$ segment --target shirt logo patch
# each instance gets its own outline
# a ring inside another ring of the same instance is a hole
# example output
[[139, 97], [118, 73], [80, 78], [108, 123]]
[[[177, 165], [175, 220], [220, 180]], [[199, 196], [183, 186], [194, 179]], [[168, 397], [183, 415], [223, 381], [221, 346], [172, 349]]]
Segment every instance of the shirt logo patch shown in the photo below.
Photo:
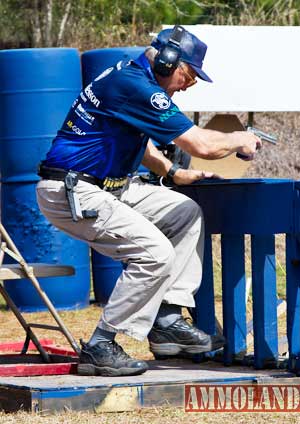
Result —
[[169, 110], [163, 113], [159, 118], [161, 122], [164, 122], [170, 118], [175, 115], [179, 112], [181, 111], [179, 109], [176, 105]]
[[108, 68], [105, 70], [99, 75], [95, 78], [95, 81], [98, 81], [103, 78], [110, 74], [113, 70], [115, 68], [111, 67], [109, 68]]
[[153, 107], [159, 110], [163, 109], [167, 109], [170, 107], [171, 101], [166, 94], [159, 92], [157, 92], [152, 95], [150, 100]]
[[75, 113], [84, 121], [88, 124], [91, 125], [92, 125], [95, 119], [95, 117], [94, 117], [86, 111], [80, 103], [79, 103], [76, 109], [75, 108]]
[[100, 104], [100, 100], [97, 98], [92, 90], [92, 83], [90, 83], [84, 90], [85, 95], [88, 97], [92, 104], [96, 106], [98, 108]]

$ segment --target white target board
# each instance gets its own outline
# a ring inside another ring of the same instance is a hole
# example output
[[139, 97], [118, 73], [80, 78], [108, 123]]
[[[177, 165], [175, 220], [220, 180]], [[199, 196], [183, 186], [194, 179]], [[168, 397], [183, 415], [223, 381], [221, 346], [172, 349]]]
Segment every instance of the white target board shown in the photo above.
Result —
[[199, 80], [198, 84], [184, 92], [176, 93], [173, 100], [184, 111], [218, 111], [222, 112], [231, 111], [300, 111], [300, 55], [299, 51], [300, 41], [300, 27], [294, 26], [224, 26], [202, 25], [186, 25], [186, 29], [194, 34], [209, 46], [204, 62], [203, 69], [212, 79], [214, 83], [209, 83]]

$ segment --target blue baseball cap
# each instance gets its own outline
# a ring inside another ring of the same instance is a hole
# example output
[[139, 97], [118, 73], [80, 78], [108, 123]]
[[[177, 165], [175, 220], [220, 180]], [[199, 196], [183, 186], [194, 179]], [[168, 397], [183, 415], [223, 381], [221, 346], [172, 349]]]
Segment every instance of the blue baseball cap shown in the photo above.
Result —
[[[190, 65], [194, 70], [199, 78], [203, 80], [208, 82], [212, 82], [208, 75], [202, 70], [202, 67], [207, 48], [207, 45], [201, 41], [194, 35], [187, 31], [185, 31], [181, 40], [180, 45], [181, 55], [180, 60]], [[167, 44], [172, 33], [173, 29], [165, 29], [160, 32], [152, 41], [151, 46], [158, 50], [162, 47]]]

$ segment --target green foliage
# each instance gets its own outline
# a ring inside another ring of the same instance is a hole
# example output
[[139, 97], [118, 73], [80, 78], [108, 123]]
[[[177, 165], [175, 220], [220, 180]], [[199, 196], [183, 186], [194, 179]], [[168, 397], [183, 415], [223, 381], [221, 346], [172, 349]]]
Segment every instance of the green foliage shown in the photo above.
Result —
[[300, 0], [231, 0], [225, 7], [225, 3], [219, 8], [217, 8], [215, 18], [215, 23], [221, 24], [242, 25], [299, 25], [300, 9]]
[[132, 45], [144, 45], [148, 43], [150, 38], [148, 34], [159, 30], [162, 24], [212, 24], [235, 25], [300, 25], [300, 0], [130, 0], [0, 0], [0, 48], [52, 46], [67, 45], [85, 49], [109, 46]]

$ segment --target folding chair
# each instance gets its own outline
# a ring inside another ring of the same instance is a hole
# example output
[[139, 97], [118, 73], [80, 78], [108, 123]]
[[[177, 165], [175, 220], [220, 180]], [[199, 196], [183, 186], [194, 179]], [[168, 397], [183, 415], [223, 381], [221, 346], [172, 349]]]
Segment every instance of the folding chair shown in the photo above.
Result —
[[[42, 328], [42, 329], [59, 331], [64, 335], [74, 352], [73, 356], [78, 356], [80, 352], [80, 347], [66, 327], [51, 301], [38, 282], [37, 277], [60, 276], [68, 276], [74, 274], [74, 268], [70, 266], [50, 264], [43, 264], [27, 263], [15, 245], [0, 221], [0, 234], [1, 238], [0, 253], [0, 280], [5, 280], [27, 278], [29, 279], [56, 322], [57, 326], [35, 323], [28, 323], [21, 313], [2, 283], [0, 281], [0, 292], [4, 298], [8, 306], [14, 314], [25, 331], [26, 336], [21, 355], [25, 355], [28, 349], [31, 340], [45, 363], [52, 363], [53, 359], [42, 345], [33, 331], [33, 328]], [[3, 264], [5, 253], [16, 261], [16, 264]]]

